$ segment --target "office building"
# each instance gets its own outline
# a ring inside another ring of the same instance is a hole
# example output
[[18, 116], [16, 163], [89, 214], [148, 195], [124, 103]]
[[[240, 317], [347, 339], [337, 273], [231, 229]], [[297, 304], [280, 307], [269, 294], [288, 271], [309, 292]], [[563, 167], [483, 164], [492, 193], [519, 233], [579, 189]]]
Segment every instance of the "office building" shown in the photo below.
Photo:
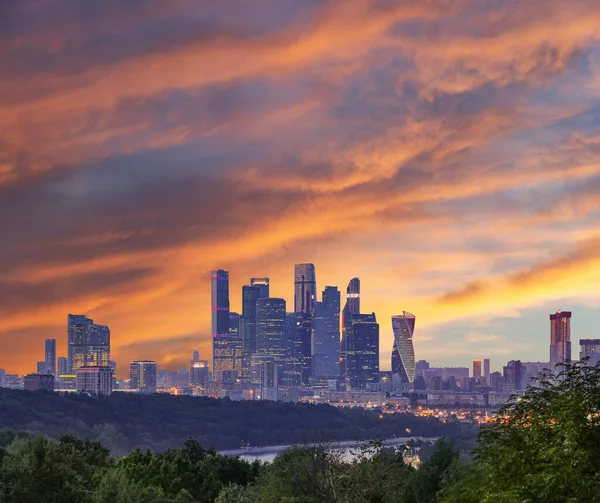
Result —
[[242, 377], [244, 382], [249, 382], [251, 370], [251, 362], [250, 358], [252, 354], [256, 353], [256, 303], [258, 299], [263, 298], [262, 295], [268, 292], [268, 288], [258, 285], [244, 285], [242, 288], [242, 316], [240, 322], [240, 331], [242, 334], [243, 343], [242, 358]]
[[76, 386], [77, 392], [84, 392], [96, 395], [109, 395], [112, 393], [113, 385], [113, 378], [112, 369], [108, 366], [87, 366], [78, 368], [76, 374]]
[[110, 329], [106, 326], [95, 324], [91, 319], [84, 315], [76, 315], [68, 314], [68, 362], [70, 374], [75, 374], [80, 367], [85, 366], [108, 366], [110, 359]]
[[295, 284], [294, 297], [295, 313], [307, 313], [313, 316], [315, 305], [317, 292], [316, 287], [316, 277], [315, 266], [312, 264], [296, 264], [294, 267], [294, 278]]
[[510, 392], [519, 391], [523, 389], [522, 372], [522, 366], [520, 360], [514, 361], [509, 361], [507, 365], [503, 367], [503, 391]]
[[148, 393], [152, 393], [156, 392], [156, 362], [149, 360], [138, 360], [130, 363], [130, 389], [135, 389], [141, 392]]
[[24, 389], [31, 391], [41, 390], [54, 391], [54, 376], [51, 374], [28, 374], [23, 377], [24, 385]]
[[236, 373], [236, 380], [242, 377], [243, 373], [243, 339], [241, 331], [242, 328], [241, 317], [238, 313], [230, 312], [229, 315], [229, 334], [234, 350], [233, 369]]
[[482, 375], [482, 360], [477, 359], [479, 360], [473, 360], [473, 378], [477, 379], [481, 379]]
[[311, 345], [312, 369], [312, 376], [318, 379], [329, 378], [336, 378], [339, 374], [340, 334], [340, 293], [337, 287], [326, 286], [322, 294], [322, 302], [316, 302]]
[[287, 386], [292, 386], [309, 385], [312, 367], [311, 354], [312, 316], [307, 313], [299, 312], [301, 313], [286, 313], [286, 354], [284, 372], [284, 378], [279, 381]]
[[340, 375], [345, 376], [347, 372], [346, 366], [347, 346], [347, 341], [346, 334], [350, 325], [351, 315], [360, 314], [360, 278], [352, 278], [347, 287], [346, 300], [342, 314], [342, 330], [340, 348]]
[[571, 333], [570, 328], [571, 312], [558, 310], [555, 314], [550, 314], [551, 330], [550, 359], [551, 370], [554, 372], [560, 372], [563, 368], [555, 368], [559, 364], [571, 364]]
[[284, 372], [286, 352], [286, 300], [278, 298], [261, 298], [256, 301], [256, 354], [267, 355], [272, 356], [275, 363], [278, 368], [278, 375], [282, 375]]
[[46, 373], [50, 374], [55, 375], [57, 370], [56, 366], [57, 364], [56, 349], [56, 339], [46, 339], [45, 342], [44, 360], [46, 364]]
[[216, 270], [211, 273], [211, 315], [212, 351], [212, 365], [213, 379], [218, 382], [222, 382], [224, 378], [224, 371], [231, 375], [235, 370], [236, 341], [230, 337], [230, 321], [229, 316], [230, 312], [229, 295], [229, 276], [227, 271], [221, 270]]
[[[379, 381], [379, 325], [376, 320], [375, 312], [371, 314], [352, 314], [347, 321], [346, 342], [346, 372], [345, 377], [347, 390], [362, 389]], [[412, 376], [414, 380], [414, 357], [413, 355]]]
[[580, 359], [588, 358], [587, 365], [596, 366], [600, 360], [600, 339], [580, 339]]
[[490, 359], [488, 358], [483, 360], [483, 374], [485, 383], [488, 387], [490, 384], [490, 368], [491, 370], [490, 363]]
[[56, 381], [56, 389], [60, 391], [77, 391], [77, 375], [63, 374], [58, 376], [58, 378]]
[[415, 316], [403, 310], [403, 315], [398, 315], [392, 316], [392, 328], [394, 336], [394, 340], [391, 359], [393, 382], [397, 385], [413, 386], [415, 377], [415, 359], [413, 341], [413, 335], [416, 321]]
[[259, 298], [266, 298], [270, 297], [270, 280], [267, 276], [263, 278], [250, 278], [250, 286], [259, 288]]
[[37, 362], [36, 369], [36, 373], [39, 374], [49, 374], [48, 369], [47, 363], [44, 361], [39, 361], [41, 362]]
[[208, 374], [209, 368], [208, 361], [204, 360], [198, 360], [193, 362], [190, 367], [189, 382], [191, 386], [200, 386], [205, 387], [208, 381]]
[[260, 354], [255, 354], [251, 356], [251, 384], [258, 386], [260, 390], [260, 394], [259, 398], [263, 400], [271, 400], [276, 401], [278, 398], [278, 367], [277, 363], [272, 355]]
[[66, 375], [69, 374], [68, 358], [64, 357], [58, 357], [57, 362], [57, 368], [58, 376], [62, 375]]

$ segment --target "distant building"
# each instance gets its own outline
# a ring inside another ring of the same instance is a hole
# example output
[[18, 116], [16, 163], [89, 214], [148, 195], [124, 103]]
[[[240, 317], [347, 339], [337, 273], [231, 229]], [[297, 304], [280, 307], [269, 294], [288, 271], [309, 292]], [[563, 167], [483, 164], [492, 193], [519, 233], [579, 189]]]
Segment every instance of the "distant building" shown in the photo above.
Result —
[[264, 400], [269, 400], [276, 401], [278, 398], [278, 366], [276, 360], [272, 355], [262, 354], [256, 354], [251, 356], [251, 384], [259, 387], [260, 391], [260, 398]]
[[394, 336], [394, 340], [391, 358], [392, 372], [394, 384], [412, 386], [415, 379], [415, 359], [413, 341], [413, 336], [416, 317], [412, 314], [404, 311], [402, 315], [398, 315], [392, 316], [392, 328]]
[[96, 395], [111, 395], [113, 386], [112, 369], [108, 366], [91, 366], [81, 367], [77, 370], [76, 377], [76, 386], [77, 392], [85, 392]]
[[270, 280], [267, 276], [262, 278], [250, 278], [250, 286], [259, 288], [259, 298], [266, 298], [270, 297]]
[[241, 379], [243, 374], [243, 338], [241, 332], [241, 316], [235, 312], [229, 312], [229, 330], [230, 342], [232, 345], [234, 350], [233, 363], [233, 369], [236, 373], [236, 381], [238, 377]]
[[490, 368], [491, 370], [490, 363], [490, 359], [485, 359], [483, 360], [484, 374], [484, 378], [485, 384], [489, 386], [490, 384]]
[[311, 345], [312, 365], [312, 376], [318, 379], [329, 378], [339, 377], [340, 336], [340, 293], [337, 287], [326, 286], [322, 294], [322, 301], [315, 304], [315, 315], [313, 321], [313, 328]]
[[58, 357], [57, 362], [57, 376], [69, 374], [68, 358], [64, 357]]
[[37, 362], [36, 369], [37, 374], [49, 374], [47, 363], [44, 361], [39, 361], [41, 362]]
[[265, 355], [271, 355], [278, 369], [278, 375], [283, 375], [285, 366], [286, 350], [286, 300], [279, 298], [259, 298], [256, 302], [256, 354]]
[[141, 392], [152, 393], [156, 392], [156, 362], [149, 360], [138, 360], [130, 363], [130, 389], [136, 389]]
[[503, 390], [507, 392], [518, 391], [523, 390], [522, 373], [522, 368], [520, 360], [513, 361], [508, 362], [507, 366], [503, 366]]
[[307, 313], [311, 315], [314, 314], [317, 293], [316, 286], [316, 274], [314, 264], [296, 264], [294, 267], [294, 278], [295, 284], [294, 297], [295, 313]]
[[481, 379], [482, 375], [482, 360], [478, 359], [477, 360], [473, 360], [473, 377], [476, 379]]
[[256, 317], [256, 303], [258, 299], [263, 298], [265, 293], [268, 293], [268, 289], [264, 285], [254, 284], [242, 286], [242, 315], [240, 319], [240, 330], [242, 341], [242, 380], [246, 383], [250, 381], [251, 365], [251, 355], [256, 353], [257, 336]]
[[587, 365], [596, 366], [600, 360], [600, 339], [580, 339], [580, 359], [589, 358]]
[[193, 363], [190, 368], [190, 386], [200, 386], [205, 387], [208, 381], [208, 377], [209, 371], [208, 361], [204, 360], [200, 360]]
[[43, 390], [54, 391], [54, 376], [50, 374], [28, 374], [23, 377], [24, 385], [24, 389], [32, 391], [39, 390]]
[[85, 366], [108, 366], [110, 359], [110, 331], [108, 327], [96, 324], [85, 315], [76, 315], [68, 314], [68, 345], [69, 373], [75, 374], [78, 368]]
[[0, 369], [0, 387], [4, 387], [5, 385], [5, 375], [6, 377], [5, 369]]
[[346, 335], [351, 324], [351, 316], [354, 315], [360, 314], [360, 279], [355, 277], [351, 279], [347, 287], [346, 300], [341, 317], [342, 318], [341, 322], [342, 328], [340, 348], [340, 375], [343, 377], [347, 375], [347, 357], [348, 341]]
[[[365, 388], [372, 384], [377, 383], [379, 379], [379, 325], [376, 320], [375, 312], [371, 314], [352, 314], [347, 321], [346, 334], [346, 373], [345, 378], [347, 389], [352, 390]], [[414, 378], [414, 359], [413, 361], [413, 380]]]
[[56, 363], [57, 365], [56, 346], [56, 339], [45, 339], [45, 354], [46, 372], [55, 376], [57, 372]]
[[223, 270], [216, 270], [211, 273], [211, 301], [212, 351], [213, 365], [212, 363], [213, 379], [216, 381], [223, 381], [223, 371], [231, 372], [235, 370], [235, 365], [236, 341], [233, 341], [230, 336], [230, 325], [229, 312], [230, 308], [229, 293], [229, 275], [227, 271]]
[[559, 311], [550, 315], [551, 329], [550, 360], [551, 370], [558, 372], [563, 369], [556, 369], [557, 365], [562, 363], [571, 364], [571, 338], [570, 321], [572, 313], [567, 311]]
[[55, 389], [63, 391], [69, 391], [77, 389], [77, 376], [68, 374], [61, 374], [56, 381], [56, 387]]

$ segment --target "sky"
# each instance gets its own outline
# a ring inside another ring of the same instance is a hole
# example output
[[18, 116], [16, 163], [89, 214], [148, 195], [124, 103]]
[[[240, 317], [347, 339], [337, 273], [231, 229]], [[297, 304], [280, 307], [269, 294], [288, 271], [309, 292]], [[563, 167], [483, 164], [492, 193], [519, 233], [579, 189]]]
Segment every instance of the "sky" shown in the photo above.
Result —
[[202, 358], [210, 359], [210, 270], [221, 268], [230, 271], [231, 309], [240, 310], [241, 287], [252, 277], [270, 276], [272, 295], [293, 301], [293, 263], [312, 262], [316, 265], [318, 290], [332, 284], [344, 291], [351, 277], [361, 277], [363, 312], [375, 311], [381, 328], [381, 369], [389, 370], [392, 343], [391, 316], [406, 310], [416, 315], [415, 356], [438, 366], [470, 365], [473, 358], [490, 358], [495, 370], [511, 359], [549, 361], [549, 312], [572, 310], [573, 355], [579, 352], [579, 339], [600, 337], [600, 6], [596, 0], [231, 0], [216, 2], [145, 0], [116, 1], [78, 0], [0, 1], [0, 368], [19, 373], [34, 372], [46, 338], [57, 338], [58, 355], [66, 355], [66, 314], [85, 314], [111, 329], [113, 358], [123, 376], [131, 359], [155, 359], [161, 368], [175, 369], [188, 362], [196, 345]]

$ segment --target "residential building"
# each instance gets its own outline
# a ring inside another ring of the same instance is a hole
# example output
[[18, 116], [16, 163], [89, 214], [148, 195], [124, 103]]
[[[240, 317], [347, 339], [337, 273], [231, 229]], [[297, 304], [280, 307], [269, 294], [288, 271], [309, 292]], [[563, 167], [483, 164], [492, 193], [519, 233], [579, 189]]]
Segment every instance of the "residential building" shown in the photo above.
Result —
[[550, 314], [551, 330], [550, 359], [551, 370], [555, 372], [561, 372], [561, 368], [555, 368], [560, 364], [571, 364], [571, 335], [570, 324], [572, 313], [567, 311], [562, 311], [558, 310], [555, 314]]
[[68, 358], [69, 374], [75, 374], [78, 369], [83, 366], [108, 366], [110, 359], [110, 329], [106, 326], [95, 324], [93, 320], [84, 315], [76, 315], [68, 314]]
[[294, 297], [295, 313], [307, 313], [313, 316], [315, 306], [317, 293], [316, 288], [316, 274], [314, 264], [296, 264], [294, 267], [294, 276], [295, 284]]
[[105, 366], [85, 366], [77, 369], [76, 378], [76, 386], [77, 392], [84, 392], [96, 395], [111, 395], [113, 387], [112, 369], [107, 365]]

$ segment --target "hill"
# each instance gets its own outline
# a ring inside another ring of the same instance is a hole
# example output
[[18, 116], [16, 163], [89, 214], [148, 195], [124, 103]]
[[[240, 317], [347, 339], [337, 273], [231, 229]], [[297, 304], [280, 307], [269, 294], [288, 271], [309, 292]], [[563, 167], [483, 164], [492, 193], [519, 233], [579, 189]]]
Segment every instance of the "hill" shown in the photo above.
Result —
[[279, 402], [255, 401], [237, 402], [200, 397], [116, 393], [108, 397], [93, 398], [75, 394], [63, 395], [42, 391], [33, 392], [0, 388], [0, 427], [43, 434], [56, 439], [65, 433], [99, 440], [115, 454], [124, 455], [137, 447], [159, 451], [182, 446], [190, 436], [204, 446], [210, 446], [219, 450], [239, 448], [243, 443], [255, 446], [289, 444], [304, 441], [315, 441], [325, 437], [340, 440], [386, 438], [406, 436], [448, 436], [458, 434], [462, 428], [459, 423], [443, 423], [433, 418], [419, 418], [409, 414], [387, 414], [359, 409], [342, 409], [327, 405], [295, 404]]

